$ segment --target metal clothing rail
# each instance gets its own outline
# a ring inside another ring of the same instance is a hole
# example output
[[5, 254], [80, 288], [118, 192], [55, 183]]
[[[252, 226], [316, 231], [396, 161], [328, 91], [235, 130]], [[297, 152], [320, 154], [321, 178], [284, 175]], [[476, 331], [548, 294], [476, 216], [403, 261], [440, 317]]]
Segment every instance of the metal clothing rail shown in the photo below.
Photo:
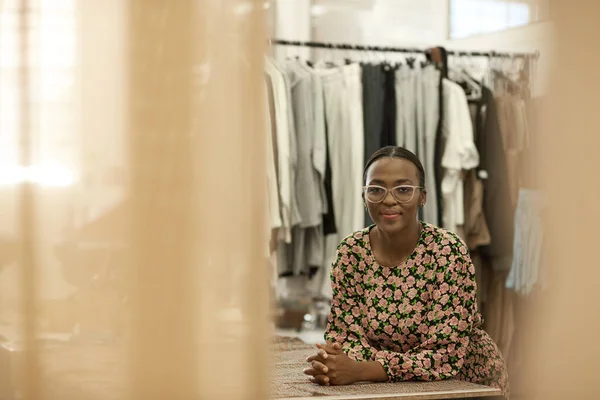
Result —
[[[303, 47], [320, 48], [336, 50], [343, 50], [364, 51], [400, 53], [426, 54], [428, 50], [417, 48], [408, 48], [381, 46], [357, 45], [341, 43], [330, 43], [307, 41], [296, 41], [276, 39], [272, 39], [268, 41], [272, 45], [292, 46]], [[475, 51], [458, 51], [448, 50], [446, 54], [453, 56], [504, 58], [539, 58], [539, 52], [527, 53], [519, 53], [499, 52], [491, 51], [487, 52]]]

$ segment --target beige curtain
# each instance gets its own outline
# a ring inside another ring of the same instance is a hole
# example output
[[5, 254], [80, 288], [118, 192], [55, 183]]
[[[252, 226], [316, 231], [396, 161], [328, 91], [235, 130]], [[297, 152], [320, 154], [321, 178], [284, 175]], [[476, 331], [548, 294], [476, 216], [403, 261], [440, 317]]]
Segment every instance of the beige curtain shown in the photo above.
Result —
[[[0, 299], [0, 398], [17, 395], [27, 399], [189, 399], [199, 392], [200, 398], [258, 399], [267, 397], [268, 281], [263, 205], [265, 179], [261, 91], [264, 3], [260, 1], [124, 0], [85, 1], [65, 0], [1, 0], [0, 5]], [[546, 140], [540, 150], [545, 167], [542, 179], [548, 190], [548, 242], [546, 258], [551, 274], [549, 288], [525, 329], [529, 365], [519, 372], [531, 376], [528, 399], [597, 398], [596, 376], [598, 348], [600, 270], [596, 260], [599, 186], [598, 181], [600, 136], [595, 133], [599, 82], [597, 42], [600, 32], [600, 4], [594, 0], [552, 2], [557, 34], [555, 76], [550, 104], [544, 113]]]
[[526, 335], [527, 345], [523, 347], [527, 353], [528, 366], [523, 369], [530, 385], [528, 399], [598, 399], [599, 395], [597, 374], [600, 355], [599, 341], [600, 327], [600, 270], [597, 255], [598, 241], [600, 182], [598, 178], [600, 138], [597, 127], [598, 99], [600, 86], [599, 53], [597, 40], [600, 35], [600, 3], [593, 0], [553, 1], [551, 10], [556, 30], [553, 75], [549, 98], [538, 119], [544, 124], [539, 133], [544, 137], [539, 150], [543, 166], [540, 178], [545, 188], [548, 202], [545, 212], [547, 227], [545, 265], [549, 271], [549, 289], [542, 294], [536, 307], [529, 312], [529, 324], [520, 330]]
[[258, 399], [267, 397], [267, 345], [270, 335], [268, 243], [265, 215], [265, 149], [263, 59], [266, 38], [264, 1], [207, 2], [190, 0], [4, 0], [0, 2], [0, 195], [2, 224], [0, 254], [0, 271], [1, 399], [19, 393], [26, 399]]

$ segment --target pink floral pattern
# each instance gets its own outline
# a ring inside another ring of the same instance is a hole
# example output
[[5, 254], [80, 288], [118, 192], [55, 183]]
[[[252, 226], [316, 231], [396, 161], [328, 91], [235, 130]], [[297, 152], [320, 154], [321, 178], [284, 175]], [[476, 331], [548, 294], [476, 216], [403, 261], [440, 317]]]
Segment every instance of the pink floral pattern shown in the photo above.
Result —
[[325, 336], [327, 340], [340, 343], [347, 354], [356, 361], [379, 361], [392, 381], [422, 380], [427, 381], [453, 378], [500, 388], [508, 395], [508, 384], [505, 363], [495, 343], [480, 327], [483, 321], [477, 310], [475, 271], [466, 246], [458, 236], [441, 228], [423, 223], [423, 229], [414, 252], [404, 263], [393, 268], [384, 267], [378, 264], [372, 253], [369, 236], [370, 227], [349, 236], [339, 245], [331, 276], [333, 292], [332, 307]]

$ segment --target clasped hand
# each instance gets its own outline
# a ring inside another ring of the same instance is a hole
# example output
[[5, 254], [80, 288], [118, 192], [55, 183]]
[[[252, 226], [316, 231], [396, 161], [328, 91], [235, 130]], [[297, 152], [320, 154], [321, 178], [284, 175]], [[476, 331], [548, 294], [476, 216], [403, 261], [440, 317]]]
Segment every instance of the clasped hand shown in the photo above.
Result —
[[317, 344], [318, 351], [316, 355], [310, 356], [305, 360], [311, 365], [302, 372], [307, 375], [311, 376], [310, 381], [320, 385], [347, 385], [352, 384], [359, 380], [357, 376], [357, 370], [358, 362], [351, 359], [343, 352], [340, 343], [334, 343], [332, 344], [328, 342], [326, 345]]

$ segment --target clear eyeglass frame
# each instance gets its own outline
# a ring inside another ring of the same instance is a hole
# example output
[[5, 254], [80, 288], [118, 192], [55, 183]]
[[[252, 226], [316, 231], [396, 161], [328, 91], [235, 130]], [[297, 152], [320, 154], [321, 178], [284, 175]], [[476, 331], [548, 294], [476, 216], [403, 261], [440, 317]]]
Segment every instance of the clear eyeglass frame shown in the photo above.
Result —
[[[414, 185], [399, 185], [394, 187], [390, 189], [377, 185], [368, 185], [363, 187], [365, 199], [371, 203], [377, 204], [383, 202], [387, 196], [389, 191], [391, 191], [393, 197], [398, 203], [402, 204], [406, 204], [412, 201], [417, 190], [419, 189], [423, 189], [423, 187]], [[380, 201], [374, 201], [369, 198], [368, 188], [375, 188], [380, 189], [384, 191]], [[412, 193], [410, 199], [399, 199], [396, 194], [396, 190], [402, 188], [412, 188]]]

